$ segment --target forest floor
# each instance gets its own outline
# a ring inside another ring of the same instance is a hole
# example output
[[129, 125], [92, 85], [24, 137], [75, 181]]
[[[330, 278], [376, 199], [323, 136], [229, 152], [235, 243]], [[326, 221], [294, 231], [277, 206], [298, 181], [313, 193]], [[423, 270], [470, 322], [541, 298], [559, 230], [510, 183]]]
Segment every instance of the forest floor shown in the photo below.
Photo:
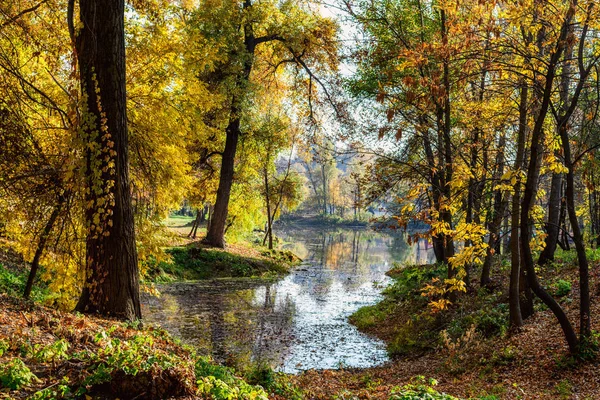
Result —
[[[198, 398], [231, 399], [266, 399], [268, 395], [262, 387], [249, 384], [247, 379], [239, 378], [233, 370], [213, 363], [209, 358], [198, 356], [193, 349], [182, 345], [163, 330], [131, 323], [61, 312], [0, 293], [0, 399], [60, 399], [64, 398], [101, 399], [194, 399]], [[275, 377], [271, 380], [271, 388], [285, 394], [285, 386], [276, 386]]]
[[[417, 376], [437, 380], [435, 390], [462, 398], [491, 400], [498, 399], [600, 399], [600, 364], [597, 357], [579, 364], [568, 356], [568, 350], [564, 337], [555, 317], [542, 303], [535, 302], [535, 312], [518, 332], [510, 332], [507, 325], [508, 297], [505, 290], [508, 265], [500, 266], [491, 292], [474, 287], [448, 310], [432, 313], [420, 290], [423, 284], [444, 271], [434, 266], [391, 271], [395, 284], [385, 290], [385, 299], [377, 305], [361, 309], [350, 318], [360, 330], [385, 340], [393, 360], [378, 368], [317, 371], [309, 371], [293, 379], [311, 399], [345, 398], [372, 399], [388, 399], [395, 389], [415, 382]], [[557, 262], [540, 270], [541, 280], [559, 301], [577, 330], [579, 318], [578, 310], [579, 296], [577, 273], [573, 252], [559, 252]], [[592, 326], [599, 324], [600, 304], [597, 254], [592, 254]], [[598, 335], [594, 339], [597, 351]]]

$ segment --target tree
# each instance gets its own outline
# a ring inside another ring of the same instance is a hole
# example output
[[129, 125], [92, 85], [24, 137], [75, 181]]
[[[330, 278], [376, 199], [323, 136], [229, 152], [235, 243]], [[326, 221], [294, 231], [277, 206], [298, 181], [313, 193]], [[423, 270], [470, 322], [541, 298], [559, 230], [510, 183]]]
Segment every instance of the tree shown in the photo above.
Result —
[[337, 26], [330, 20], [319, 16], [301, 4], [290, 1], [279, 2], [271, 1], [255, 3], [251, 0], [230, 2], [216, 1], [200, 5], [190, 26], [200, 31], [203, 40], [213, 42], [218, 61], [212, 65], [206, 65], [199, 74], [202, 80], [223, 97], [220, 118], [224, 127], [225, 143], [222, 151], [218, 151], [221, 161], [218, 187], [210, 225], [205, 242], [217, 247], [225, 247], [224, 235], [227, 222], [229, 202], [234, 179], [236, 154], [240, 137], [247, 131], [243, 119], [253, 101], [253, 85], [261, 74], [277, 77], [279, 68], [289, 65], [296, 67], [296, 75], [301, 82], [307, 74], [310, 78], [308, 90], [310, 96], [314, 91], [312, 79], [318, 80], [313, 73], [311, 66], [318, 64], [320, 68], [326, 67], [335, 68], [337, 63], [336, 45], [333, 41]]
[[129, 180], [128, 139], [126, 101], [124, 17], [124, 0], [111, 0], [100, 3], [95, 0], [81, 0], [79, 4], [79, 20], [82, 25], [76, 32], [73, 21], [73, 0], [71, 0], [69, 10], [70, 30], [77, 54], [83, 100], [81, 118], [81, 132], [86, 154], [86, 268], [87, 276], [83, 291], [76, 307], [77, 311], [132, 320], [141, 318], [139, 291], [139, 275], [135, 242], [134, 221]]

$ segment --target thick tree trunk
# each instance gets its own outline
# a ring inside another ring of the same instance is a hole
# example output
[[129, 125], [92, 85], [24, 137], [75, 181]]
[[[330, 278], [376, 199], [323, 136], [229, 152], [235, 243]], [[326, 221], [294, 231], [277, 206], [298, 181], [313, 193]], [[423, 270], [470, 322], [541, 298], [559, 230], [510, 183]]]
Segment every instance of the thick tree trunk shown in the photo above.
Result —
[[81, 0], [79, 4], [82, 27], [77, 36], [76, 43], [82, 90], [86, 97], [83, 124], [86, 146], [87, 172], [86, 221], [88, 230], [86, 241], [86, 283], [75, 310], [91, 313], [131, 320], [141, 318], [139, 294], [139, 276], [129, 178], [127, 117], [126, 110], [124, 16], [124, 0]]

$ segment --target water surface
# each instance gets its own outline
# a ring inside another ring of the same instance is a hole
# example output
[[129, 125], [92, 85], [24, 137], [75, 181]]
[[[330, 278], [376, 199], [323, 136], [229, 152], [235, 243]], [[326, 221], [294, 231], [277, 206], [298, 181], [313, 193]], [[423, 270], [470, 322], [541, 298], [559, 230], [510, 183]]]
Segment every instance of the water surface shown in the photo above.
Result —
[[347, 321], [349, 315], [362, 306], [374, 304], [381, 299], [381, 289], [390, 282], [385, 273], [396, 262], [426, 263], [432, 261], [432, 250], [422, 242], [410, 247], [403, 237], [367, 230], [302, 228], [277, 232], [284, 242], [284, 246], [303, 259], [303, 263], [280, 281], [267, 283], [255, 280], [215, 280], [196, 283], [179, 283], [159, 286], [162, 296], [158, 298], [147, 295], [143, 296], [143, 311], [145, 319], [151, 323], [160, 325], [185, 342], [198, 347], [200, 351], [230, 365], [244, 365], [250, 362], [267, 364], [281, 371], [293, 373], [308, 369], [326, 369], [344, 367], [369, 367], [379, 365], [388, 360], [384, 343], [360, 332]]

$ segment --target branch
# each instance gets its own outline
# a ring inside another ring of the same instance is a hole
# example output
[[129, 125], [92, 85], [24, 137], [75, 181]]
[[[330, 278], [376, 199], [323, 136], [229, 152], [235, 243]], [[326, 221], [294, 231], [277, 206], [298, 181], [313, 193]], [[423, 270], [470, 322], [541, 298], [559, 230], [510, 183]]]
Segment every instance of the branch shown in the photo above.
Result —
[[0, 30], [4, 28], [10, 24], [16, 21], [20, 18], [26, 14], [36, 11], [38, 8], [48, 1], [49, 0], [42, 0], [41, 2], [34, 6], [30, 8], [24, 10], [14, 16], [10, 18], [1, 25], [0, 26]]

